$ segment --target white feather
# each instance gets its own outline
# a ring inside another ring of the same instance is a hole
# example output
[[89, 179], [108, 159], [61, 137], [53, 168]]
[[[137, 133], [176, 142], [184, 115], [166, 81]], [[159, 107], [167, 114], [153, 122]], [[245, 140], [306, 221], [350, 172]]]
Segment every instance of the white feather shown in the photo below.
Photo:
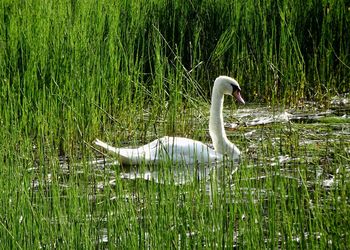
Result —
[[95, 144], [107, 150], [116, 154], [121, 164], [134, 165], [142, 163], [151, 163], [156, 164], [163, 161], [182, 162], [187, 164], [202, 163], [209, 163], [222, 161], [225, 154], [229, 159], [236, 160], [240, 157], [240, 150], [227, 139], [225, 131], [222, 112], [224, 95], [234, 95], [238, 101], [245, 103], [240, 95], [240, 87], [235, 79], [225, 76], [220, 76], [215, 80], [213, 89], [209, 123], [209, 131], [214, 145], [214, 149], [199, 141], [181, 137], [170, 137], [166, 136], [155, 140], [143, 146], [136, 148], [118, 148], [111, 146], [104, 142], [96, 138]]

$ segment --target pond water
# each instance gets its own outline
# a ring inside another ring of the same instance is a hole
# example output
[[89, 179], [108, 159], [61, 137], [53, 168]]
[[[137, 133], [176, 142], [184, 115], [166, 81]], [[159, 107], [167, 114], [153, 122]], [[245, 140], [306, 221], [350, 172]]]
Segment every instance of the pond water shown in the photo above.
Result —
[[[173, 166], [166, 174], [156, 167], [148, 169], [130, 169], [116, 173], [112, 173], [108, 185], [112, 185], [116, 178], [122, 178], [127, 182], [142, 179], [159, 183], [188, 184], [199, 181], [205, 183], [202, 187], [209, 197], [209, 204], [215, 202], [215, 198], [218, 194], [224, 196], [227, 204], [240, 204], [244, 207], [254, 203], [258, 204], [262, 202], [266, 210], [263, 223], [267, 223], [272, 217], [267, 213], [271, 200], [275, 200], [276, 204], [283, 202], [291, 202], [295, 199], [302, 199], [294, 190], [307, 190], [306, 196], [310, 196], [309, 205], [313, 207], [323, 206], [319, 203], [329, 203], [326, 193], [336, 189], [343, 189], [339, 186], [350, 180], [350, 123], [349, 108], [338, 104], [326, 110], [318, 109], [311, 104], [307, 110], [289, 110], [277, 111], [267, 107], [240, 107], [234, 115], [235, 123], [226, 123], [228, 138], [236, 143], [243, 153], [240, 163], [224, 163], [220, 165], [206, 166]], [[327, 238], [331, 242], [320, 230], [313, 231], [305, 228], [303, 235], [297, 233], [290, 239], [298, 244], [302, 239], [319, 238]], [[103, 158], [94, 163], [99, 169], [115, 169], [116, 162], [111, 158]], [[179, 236], [179, 242], [189, 239], [202, 233], [196, 230], [188, 230], [185, 236]], [[234, 235], [234, 246], [238, 246], [239, 238], [244, 236], [244, 230], [236, 229]], [[239, 217], [243, 220], [250, 217], [249, 212], [242, 212]], [[281, 232], [277, 237], [281, 245], [284, 240]], [[225, 113], [225, 121], [233, 120], [228, 113]], [[136, 193], [127, 193], [125, 197], [129, 198]], [[105, 240], [107, 234], [102, 234]]]
[[[280, 203], [281, 209], [287, 204], [295, 202], [300, 205], [297, 200], [309, 197], [302, 214], [308, 214], [311, 208], [324, 206], [325, 212], [333, 211], [336, 201], [327, 200], [327, 195], [336, 190], [346, 190], [350, 179], [350, 106], [347, 98], [338, 97], [334, 99], [329, 108], [319, 107], [313, 103], [305, 103], [303, 109], [276, 110], [269, 107], [255, 106], [241, 107], [234, 113], [225, 113], [225, 121], [235, 121], [226, 125], [228, 138], [238, 146], [242, 153], [242, 157], [239, 163], [229, 161], [214, 165], [200, 166], [169, 165], [122, 168], [112, 155], [106, 155], [95, 152], [95, 158], [82, 162], [70, 162], [64, 156], [59, 160], [62, 176], [60, 186], [62, 194], [69, 186], [69, 181], [72, 177], [86, 179], [89, 187], [89, 198], [93, 204], [104, 204], [106, 197], [104, 189], [119, 190], [116, 186], [123, 182], [122, 193], [116, 192], [108, 196], [109, 201], [120, 200], [125, 203], [135, 203], [136, 209], [145, 209], [146, 200], [151, 198], [153, 202], [160, 203], [159, 193], [170, 186], [184, 187], [173, 197], [180, 210], [183, 202], [182, 197], [190, 193], [193, 187], [202, 189], [208, 198], [208, 204], [198, 204], [199, 207], [208, 207], [209, 211], [215, 207], [216, 197], [221, 196], [226, 204], [240, 205], [242, 210], [238, 209], [236, 223], [244, 224], [250, 216], [245, 209], [261, 203], [264, 209], [262, 223], [268, 225], [272, 215], [267, 212], [271, 206], [271, 202]], [[289, 240], [296, 242], [310, 238], [325, 238], [325, 242], [331, 242], [331, 238], [327, 237], [319, 230], [311, 230], [305, 227], [302, 234], [296, 232]], [[185, 234], [179, 234], [178, 244], [202, 234], [201, 229], [187, 229]], [[229, 247], [244, 245], [244, 229], [236, 228], [233, 233], [233, 242]], [[110, 238], [106, 225], [100, 227], [98, 244], [109, 242]], [[48, 185], [52, 182], [50, 172], [45, 178], [33, 180], [32, 188], [36, 189], [41, 185]], [[152, 189], [155, 197], [146, 195], [144, 188], [150, 186], [138, 182], [153, 183], [164, 187]], [[345, 197], [337, 198], [344, 205], [349, 206], [349, 197], [345, 193]], [[143, 236], [145, 242], [153, 232], [146, 229]], [[285, 244], [280, 231], [276, 236], [280, 245]], [[91, 172], [91, 176], [86, 176], [86, 169]], [[196, 224], [198, 219], [194, 218], [192, 223]], [[328, 207], [321, 204], [333, 203]], [[136, 220], [143, 221], [143, 215]], [[345, 232], [341, 238], [348, 236]], [[266, 241], [271, 240], [266, 236]]]
[[[347, 99], [338, 97], [327, 110], [317, 108], [315, 103], [305, 103], [305, 110], [290, 110], [276, 111], [269, 107], [256, 106], [240, 108], [235, 114], [235, 123], [226, 123], [225, 125], [229, 139], [236, 143], [242, 151], [242, 161], [244, 167], [248, 167], [283, 166], [286, 178], [295, 178], [295, 165], [300, 164], [318, 165], [316, 177], [323, 176], [325, 184], [329, 186], [333, 184], [333, 173], [323, 169], [322, 165], [331, 163], [336, 155], [334, 145], [343, 147], [341, 155], [350, 153], [350, 105]], [[151, 166], [141, 169], [137, 167], [124, 169], [119, 174], [120, 178], [127, 180], [143, 179], [160, 183], [184, 184], [195, 180], [208, 179], [213, 169], [219, 169], [224, 165], [230, 164], [232, 175], [241, 164], [225, 162], [212, 165], [200, 166], [188, 166], [180, 165], [172, 166], [168, 173], [164, 173], [164, 166]], [[97, 154], [97, 159], [89, 162], [92, 169], [112, 169], [116, 166], [121, 167], [112, 155], [107, 156]], [[270, 147], [270, 152], [264, 154], [264, 150]], [[225, 114], [225, 120], [230, 120], [229, 115]], [[113, 177], [115, 177], [115, 172], [110, 170]], [[62, 167], [66, 164], [62, 159]], [[293, 165], [293, 170], [288, 168]], [[170, 180], [164, 180], [170, 176]]]

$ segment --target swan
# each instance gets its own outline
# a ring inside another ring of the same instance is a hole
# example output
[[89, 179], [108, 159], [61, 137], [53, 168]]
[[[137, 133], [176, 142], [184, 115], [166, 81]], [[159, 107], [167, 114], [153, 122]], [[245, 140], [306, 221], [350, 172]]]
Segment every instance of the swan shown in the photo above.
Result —
[[241, 104], [245, 103], [240, 93], [241, 89], [237, 81], [231, 77], [225, 76], [218, 76], [214, 82], [211, 101], [209, 124], [209, 130], [214, 149], [199, 141], [181, 137], [173, 137], [165, 136], [155, 140], [143, 146], [136, 148], [118, 148], [111, 146], [97, 138], [93, 143], [117, 155], [118, 161], [123, 165], [137, 165], [143, 163], [150, 164], [157, 164], [166, 161], [170, 161], [174, 163], [179, 162], [189, 164], [193, 164], [197, 163], [206, 164], [223, 161], [225, 156], [234, 161], [238, 160], [240, 155], [240, 150], [232, 143], [228, 139], [225, 132], [222, 112], [223, 106], [224, 95], [233, 95]]

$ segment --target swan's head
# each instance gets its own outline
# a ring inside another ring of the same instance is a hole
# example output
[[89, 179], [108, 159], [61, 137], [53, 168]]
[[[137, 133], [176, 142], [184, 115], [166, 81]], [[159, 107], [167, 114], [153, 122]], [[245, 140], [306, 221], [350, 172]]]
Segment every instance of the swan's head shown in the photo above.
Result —
[[234, 79], [230, 77], [226, 76], [221, 76], [217, 77], [214, 84], [214, 88], [219, 88], [222, 92], [224, 94], [231, 95], [235, 97], [240, 103], [244, 104], [245, 102], [241, 96], [240, 91], [241, 93], [241, 89], [237, 81]]

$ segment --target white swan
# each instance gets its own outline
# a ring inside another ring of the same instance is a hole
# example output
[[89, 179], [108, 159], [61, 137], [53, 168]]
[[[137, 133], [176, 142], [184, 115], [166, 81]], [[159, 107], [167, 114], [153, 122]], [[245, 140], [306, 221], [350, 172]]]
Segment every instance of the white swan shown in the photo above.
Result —
[[211, 103], [209, 125], [209, 131], [213, 142], [214, 150], [203, 143], [199, 141], [181, 137], [170, 137], [166, 136], [155, 140], [143, 146], [136, 148], [115, 148], [96, 138], [94, 143], [109, 151], [117, 154], [120, 163], [126, 165], [136, 165], [142, 163], [151, 163], [156, 164], [163, 161], [182, 162], [187, 164], [202, 163], [209, 163], [222, 161], [225, 155], [232, 160], [237, 160], [240, 155], [239, 149], [227, 139], [224, 127], [222, 110], [223, 106], [224, 94], [232, 95], [240, 102], [244, 104], [244, 101], [240, 94], [241, 89], [236, 80], [227, 76], [220, 76], [215, 80], [212, 94]]

